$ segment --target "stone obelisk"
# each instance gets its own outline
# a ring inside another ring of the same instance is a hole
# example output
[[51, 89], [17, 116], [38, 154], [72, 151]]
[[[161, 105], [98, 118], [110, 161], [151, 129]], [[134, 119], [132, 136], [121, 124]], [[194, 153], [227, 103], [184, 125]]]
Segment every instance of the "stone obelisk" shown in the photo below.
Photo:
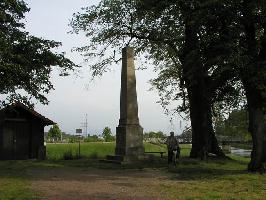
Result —
[[144, 153], [143, 140], [143, 128], [139, 125], [138, 111], [138, 107], [136, 87], [136, 82], [134, 60], [134, 53], [133, 49], [129, 47], [125, 47], [122, 51], [122, 63], [121, 82], [120, 105], [120, 118], [118, 127], [116, 129], [116, 147], [115, 152], [117, 156], [123, 156], [124, 160], [132, 158], [137, 158], [141, 157]]

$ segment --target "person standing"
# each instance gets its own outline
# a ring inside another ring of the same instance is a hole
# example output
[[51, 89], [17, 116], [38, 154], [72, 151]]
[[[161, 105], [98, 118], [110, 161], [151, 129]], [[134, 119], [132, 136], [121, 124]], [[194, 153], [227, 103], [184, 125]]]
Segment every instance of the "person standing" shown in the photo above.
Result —
[[177, 151], [176, 157], [179, 157], [180, 151], [179, 143], [177, 139], [174, 135], [174, 132], [170, 132], [170, 136], [167, 137], [166, 143], [168, 151], [168, 164], [172, 163], [173, 161], [174, 150], [175, 151]]

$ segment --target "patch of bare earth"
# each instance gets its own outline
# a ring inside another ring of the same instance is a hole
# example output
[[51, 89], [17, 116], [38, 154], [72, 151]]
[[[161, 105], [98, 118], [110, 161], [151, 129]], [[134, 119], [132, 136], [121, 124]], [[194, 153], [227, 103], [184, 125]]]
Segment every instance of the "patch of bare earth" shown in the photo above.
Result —
[[89, 169], [72, 168], [67, 168], [36, 169], [33, 169], [28, 172], [31, 178], [31, 183], [33, 190], [39, 193], [42, 199], [53, 200], [83, 200], [81, 199], [96, 200], [156, 200], [167, 199], [167, 194], [164, 193], [158, 190], [162, 182], [168, 182], [168, 177], [159, 170], [146, 169], [141, 171], [135, 170], [111, 170]]

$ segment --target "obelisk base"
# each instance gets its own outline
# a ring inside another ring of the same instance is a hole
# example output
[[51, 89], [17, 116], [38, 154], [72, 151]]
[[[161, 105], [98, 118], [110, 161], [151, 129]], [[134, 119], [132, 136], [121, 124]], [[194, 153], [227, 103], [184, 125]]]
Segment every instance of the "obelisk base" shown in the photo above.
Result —
[[115, 152], [116, 156], [121, 156], [125, 157], [123, 159], [124, 161], [129, 160], [135, 160], [142, 159], [144, 154], [143, 139], [143, 128], [139, 125], [119, 125], [116, 129], [116, 147]]

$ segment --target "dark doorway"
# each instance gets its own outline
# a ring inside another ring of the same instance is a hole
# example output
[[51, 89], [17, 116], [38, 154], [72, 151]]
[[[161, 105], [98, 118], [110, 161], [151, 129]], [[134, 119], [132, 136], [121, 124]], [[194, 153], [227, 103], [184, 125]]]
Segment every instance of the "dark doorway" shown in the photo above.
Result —
[[17, 122], [7, 122], [4, 127], [4, 131], [5, 133], [3, 136], [3, 143], [4, 155], [5, 159], [10, 159], [14, 160], [19, 159], [25, 159], [29, 158], [30, 128], [29, 123], [23, 122], [19, 122], [15, 121]]

